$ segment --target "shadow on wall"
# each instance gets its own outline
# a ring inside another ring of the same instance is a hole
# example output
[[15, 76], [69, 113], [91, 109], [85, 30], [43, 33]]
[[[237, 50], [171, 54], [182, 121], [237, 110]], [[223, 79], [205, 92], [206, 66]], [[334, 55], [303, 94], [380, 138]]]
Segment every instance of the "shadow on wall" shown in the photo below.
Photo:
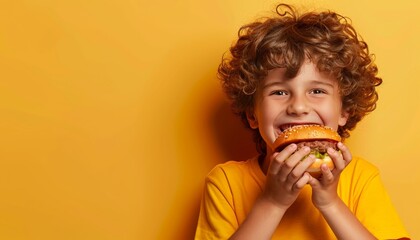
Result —
[[[202, 123], [203, 129], [211, 139], [207, 139], [213, 147], [217, 148], [220, 155], [219, 159], [206, 159], [211, 161], [211, 163], [207, 163], [211, 168], [217, 164], [221, 163], [227, 160], [233, 160], [240, 161], [245, 160], [256, 155], [255, 145], [252, 140], [252, 130], [246, 129], [240, 118], [232, 112], [229, 103], [220, 95], [216, 96], [200, 98], [197, 103], [201, 110], [196, 112], [198, 116], [193, 116], [194, 121], [206, 121]], [[194, 239], [195, 231], [199, 214], [203, 185], [203, 180], [204, 176], [201, 175], [189, 181], [200, 181], [200, 185], [198, 188], [194, 187], [189, 194], [188, 198], [182, 197], [185, 201], [182, 203], [179, 202], [174, 204], [173, 207], [185, 209], [182, 216], [179, 216], [178, 221], [173, 219], [173, 223], [178, 225], [175, 230], [175, 234], [173, 235], [173, 239]], [[204, 164], [199, 162], [191, 163], [192, 164]], [[207, 93], [202, 95], [205, 96], [210, 91], [206, 91]], [[210, 146], [209, 151], [212, 151]]]
[[[193, 69], [198, 71], [181, 71], [182, 75], [173, 77], [183, 79], [188, 79], [189, 86], [181, 108], [178, 114], [176, 130], [179, 138], [176, 144], [180, 162], [177, 171], [179, 173], [177, 195], [172, 201], [169, 212], [163, 224], [159, 239], [194, 239], [195, 232], [200, 209], [201, 200], [204, 183], [204, 178], [210, 169], [220, 163], [230, 160], [242, 161], [256, 155], [256, 149], [252, 139], [252, 130], [246, 129], [240, 118], [231, 111], [230, 105], [224, 96], [216, 76], [217, 66], [220, 60], [219, 54], [203, 56], [201, 52], [191, 52], [191, 44], [183, 46], [177, 46], [164, 58], [166, 62], [162, 62], [162, 66], [171, 65], [173, 69], [179, 63], [178, 69]], [[211, 39], [220, 42], [211, 34], [197, 38], [197, 46], [208, 46], [202, 39]], [[189, 49], [190, 55], [184, 57], [187, 61], [180, 61], [178, 56], [185, 55], [184, 49]], [[190, 148], [197, 148], [192, 152]], [[185, 41], [190, 43], [191, 39]], [[219, 48], [214, 51], [219, 52]]]
[[214, 140], [216, 144], [222, 151], [226, 159], [233, 160], [245, 160], [256, 155], [257, 154], [255, 145], [252, 139], [252, 134], [251, 130], [246, 128], [240, 117], [232, 112], [229, 103], [220, 98], [218, 103], [212, 111], [209, 126], [212, 130]]

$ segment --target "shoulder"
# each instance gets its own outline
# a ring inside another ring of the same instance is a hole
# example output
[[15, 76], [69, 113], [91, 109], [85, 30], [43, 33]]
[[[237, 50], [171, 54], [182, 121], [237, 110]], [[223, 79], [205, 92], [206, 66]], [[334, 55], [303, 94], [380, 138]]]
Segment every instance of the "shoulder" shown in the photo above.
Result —
[[340, 179], [339, 193], [342, 199], [361, 222], [367, 228], [379, 239], [398, 239], [408, 235], [407, 234], [403, 226], [381, 179], [379, 169], [371, 163], [359, 157], [354, 157], [352, 161], [342, 173], [342, 177]]
[[340, 177], [339, 192], [342, 196], [346, 198], [349, 194], [355, 197], [360, 196], [361, 193], [367, 189], [366, 187], [371, 185], [372, 182], [380, 181], [379, 170], [376, 166], [364, 159], [359, 157], [353, 157], [352, 161], [349, 164], [343, 171]]
[[258, 163], [258, 158], [254, 157], [245, 161], [230, 161], [220, 164], [216, 165], [208, 174], [205, 181], [207, 185], [226, 186], [224, 187], [237, 186], [234, 188], [247, 188], [252, 185], [263, 185], [265, 180], [265, 176], [261, 170]]
[[218, 179], [235, 177], [248, 174], [253, 168], [253, 163], [254, 159], [249, 159], [245, 161], [230, 161], [220, 164], [216, 165], [209, 173], [206, 178], [207, 181], [210, 181]]
[[359, 176], [375, 176], [379, 175], [379, 169], [373, 164], [362, 158], [358, 157], [353, 157], [352, 161], [350, 163], [343, 172], [343, 176], [350, 175], [354, 177]]

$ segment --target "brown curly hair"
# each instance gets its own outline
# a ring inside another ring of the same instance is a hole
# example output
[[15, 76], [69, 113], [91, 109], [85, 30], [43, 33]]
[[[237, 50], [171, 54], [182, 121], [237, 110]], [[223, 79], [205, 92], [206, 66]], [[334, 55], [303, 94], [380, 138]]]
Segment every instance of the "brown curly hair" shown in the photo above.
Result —
[[[378, 96], [375, 88], [382, 83], [382, 79], [377, 76], [377, 67], [374, 63], [373, 55], [369, 54], [368, 45], [360, 37], [352, 26], [349, 19], [331, 11], [317, 12], [310, 12], [300, 15], [291, 5], [281, 4], [276, 7], [276, 16], [261, 19], [241, 27], [238, 33], [238, 40], [230, 49], [230, 56], [224, 56], [218, 70], [218, 76], [221, 81], [224, 90], [231, 102], [233, 111], [241, 117], [245, 125], [250, 128], [245, 113], [253, 109], [255, 93], [259, 86], [259, 82], [267, 76], [269, 70], [277, 68], [285, 68], [287, 77], [295, 77], [306, 58], [316, 64], [319, 70], [333, 75], [338, 81], [343, 107], [350, 115], [345, 126], [339, 127], [338, 132], [343, 138], [350, 137], [349, 133], [364, 116], [375, 109]], [[265, 154], [265, 143], [256, 128], [254, 132], [254, 139], [257, 145], [257, 149], [260, 154]]]

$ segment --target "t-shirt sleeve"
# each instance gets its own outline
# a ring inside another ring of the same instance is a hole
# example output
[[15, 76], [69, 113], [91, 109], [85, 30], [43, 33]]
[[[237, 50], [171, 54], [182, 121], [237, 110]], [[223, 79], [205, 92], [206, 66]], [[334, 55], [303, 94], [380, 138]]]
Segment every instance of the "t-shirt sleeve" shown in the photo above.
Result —
[[388, 195], [382, 182], [378, 171], [375, 171], [371, 176], [369, 180], [362, 190], [356, 206], [355, 213], [358, 218], [364, 225], [367, 228], [379, 239], [410, 239]]
[[216, 166], [209, 174], [206, 179], [201, 205], [199, 218], [196, 231], [195, 239], [199, 240], [204, 239], [228, 239], [235, 231], [238, 227], [238, 223], [233, 207], [233, 201], [231, 192], [229, 191], [230, 187], [225, 174], [222, 168]]

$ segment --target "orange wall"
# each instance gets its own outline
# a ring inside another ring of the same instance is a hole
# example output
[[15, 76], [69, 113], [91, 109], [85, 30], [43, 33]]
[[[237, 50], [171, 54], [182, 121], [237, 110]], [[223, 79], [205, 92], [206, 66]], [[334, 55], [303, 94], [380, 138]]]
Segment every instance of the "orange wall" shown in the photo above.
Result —
[[[194, 233], [203, 178], [214, 165], [229, 158], [242, 159], [254, 154], [248, 133], [243, 131], [238, 120], [231, 115], [215, 76], [217, 65], [235, 37], [238, 27], [274, 8], [274, 1], [229, 0], [225, 1], [134, 1], [130, 0], [90, 1], [64, 0], [24, 1], [3, 2], [0, 12], [0, 239], [191, 239]], [[418, 152], [420, 145], [420, 109], [417, 98], [420, 87], [418, 72], [420, 68], [420, 31], [418, 27], [420, 4], [413, 0], [401, 1], [399, 5], [384, 4], [381, 0], [363, 1], [308, 1], [297, 1], [310, 7], [331, 8], [351, 17], [377, 58], [384, 84], [381, 88], [379, 106], [354, 133], [349, 142], [354, 154], [366, 157], [381, 168], [383, 179], [406, 227], [414, 238], [420, 238], [419, 221], [420, 192], [415, 191], [420, 183]]]

